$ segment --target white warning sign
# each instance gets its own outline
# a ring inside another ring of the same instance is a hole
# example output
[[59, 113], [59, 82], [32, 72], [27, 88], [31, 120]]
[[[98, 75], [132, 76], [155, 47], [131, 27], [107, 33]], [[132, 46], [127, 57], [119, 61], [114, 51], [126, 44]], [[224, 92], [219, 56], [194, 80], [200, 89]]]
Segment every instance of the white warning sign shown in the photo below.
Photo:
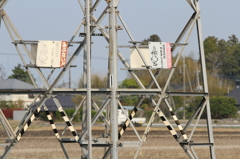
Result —
[[150, 61], [152, 68], [165, 68], [165, 69], [173, 67], [172, 66], [172, 58], [171, 47], [170, 43], [166, 42], [149, 42], [149, 49], [150, 57]]
[[68, 48], [68, 42], [66, 41], [39, 41], [38, 44], [37, 50], [36, 65], [39, 67], [63, 67], [66, 65], [66, 61]]

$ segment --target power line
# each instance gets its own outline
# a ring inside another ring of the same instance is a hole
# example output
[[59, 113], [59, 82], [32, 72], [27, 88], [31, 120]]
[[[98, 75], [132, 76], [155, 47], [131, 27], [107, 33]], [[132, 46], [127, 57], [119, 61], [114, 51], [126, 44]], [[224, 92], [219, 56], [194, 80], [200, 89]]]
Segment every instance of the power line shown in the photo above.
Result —
[[[19, 56], [19, 54], [13, 53], [0, 53], [0, 55], [8, 55], [15, 56]], [[109, 58], [104, 57], [92, 56], [92, 59], [100, 59], [107, 60]], [[25, 55], [24, 54], [24, 56], [25, 56]]]
[[1, 55], [5, 55], [18, 56], [18, 54], [14, 53], [0, 53]]
[[[104, 57], [92, 56], [91, 59], [95, 59], [104, 60], [108, 60], [108, 58], [106, 57]], [[19, 56], [19, 54], [13, 53], [0, 53], [0, 55], [4, 55], [15, 56]], [[79, 57], [84, 58], [82, 56]], [[27, 55], [22, 55], [25, 56]], [[128, 59], [127, 58], [127, 60], [128, 60]]]

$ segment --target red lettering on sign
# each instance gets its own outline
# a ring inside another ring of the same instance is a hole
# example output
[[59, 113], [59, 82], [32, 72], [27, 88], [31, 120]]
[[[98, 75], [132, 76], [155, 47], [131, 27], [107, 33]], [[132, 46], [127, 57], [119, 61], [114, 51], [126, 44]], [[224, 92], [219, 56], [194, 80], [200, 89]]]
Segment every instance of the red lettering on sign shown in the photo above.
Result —
[[172, 66], [172, 58], [171, 47], [170, 43], [166, 43], [166, 47], [167, 61], [167, 68], [171, 68]]
[[66, 60], [68, 48], [68, 42], [66, 41], [62, 41], [61, 48], [61, 52], [60, 56], [61, 54], [60, 61], [60, 67], [64, 67], [66, 64]]

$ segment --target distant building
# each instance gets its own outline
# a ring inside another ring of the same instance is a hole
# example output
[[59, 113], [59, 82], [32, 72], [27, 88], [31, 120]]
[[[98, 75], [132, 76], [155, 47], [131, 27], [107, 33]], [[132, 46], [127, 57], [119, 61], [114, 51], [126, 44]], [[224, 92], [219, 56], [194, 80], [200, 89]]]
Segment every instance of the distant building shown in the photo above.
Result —
[[240, 86], [235, 86], [237, 87], [230, 92], [229, 93], [229, 94], [225, 96], [230, 97], [232, 97], [236, 99], [237, 103], [237, 105], [236, 105], [239, 110], [240, 110]]
[[[15, 79], [3, 79], [5, 80], [0, 80], [0, 90], [22, 90], [35, 89], [34, 86], [28, 83]], [[15, 102], [20, 100], [24, 101], [24, 108], [25, 108], [30, 105], [33, 101], [34, 100], [34, 96], [31, 94], [3, 94], [5, 95], [0, 95], [0, 101], [4, 101], [3, 100], [7, 101], [11, 101]]]
[[[76, 96], [74, 95], [59, 95], [55, 98], [57, 98], [63, 109], [74, 109], [76, 108], [76, 104], [73, 102], [72, 98]], [[53, 100], [53, 98], [50, 98], [46, 100], [45, 104], [48, 109], [49, 112], [55, 112], [59, 109], [58, 108]], [[36, 107], [39, 103], [40, 102], [35, 102], [33, 106], [32, 104], [31, 106], [34, 110]], [[43, 107], [42, 106], [41, 111], [44, 111]]]
[[[72, 98], [76, 96], [74, 95], [60, 95], [56, 96], [56, 97], [64, 110], [69, 109], [76, 109], [76, 105], [73, 101]], [[50, 98], [45, 101], [45, 105], [47, 108], [49, 113], [54, 117], [55, 117], [57, 110], [58, 112], [58, 108], [57, 106], [53, 100], [53, 98]], [[36, 109], [36, 107], [39, 103], [40, 102], [36, 102], [32, 105], [30, 105], [31, 109], [34, 110]], [[39, 113], [44, 112], [44, 107], [42, 106], [40, 111], [41, 112]], [[38, 119], [39, 115], [38, 112], [37, 114], [36, 112], [35, 117], [37, 117]]]

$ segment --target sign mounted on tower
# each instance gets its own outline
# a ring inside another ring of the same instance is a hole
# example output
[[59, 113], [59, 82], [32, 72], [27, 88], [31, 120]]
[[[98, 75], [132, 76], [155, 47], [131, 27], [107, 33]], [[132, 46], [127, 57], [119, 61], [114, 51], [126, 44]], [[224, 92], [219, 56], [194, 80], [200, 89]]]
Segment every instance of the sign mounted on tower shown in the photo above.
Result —
[[140, 56], [136, 48], [131, 48], [130, 52], [130, 58], [131, 68], [141, 68], [145, 65], [142, 59], [143, 58], [144, 58], [145, 62], [146, 62], [146, 66], [148, 66], [152, 68], [160, 68], [167, 69], [172, 68], [172, 58], [171, 47], [170, 43], [166, 42], [149, 42], [148, 48], [139, 48], [142, 54], [142, 58]]
[[32, 45], [32, 54], [36, 54], [36, 66], [39, 67], [52, 67], [56, 68], [59, 67], [63, 67], [66, 65], [66, 61], [68, 49], [68, 42], [66, 41], [38, 41], [37, 47], [36, 45]]
[[153, 68], [163, 68], [167, 69], [172, 67], [172, 59], [171, 48], [170, 43], [166, 42], [149, 42], [149, 46], [150, 60], [150, 64], [152, 67]]

